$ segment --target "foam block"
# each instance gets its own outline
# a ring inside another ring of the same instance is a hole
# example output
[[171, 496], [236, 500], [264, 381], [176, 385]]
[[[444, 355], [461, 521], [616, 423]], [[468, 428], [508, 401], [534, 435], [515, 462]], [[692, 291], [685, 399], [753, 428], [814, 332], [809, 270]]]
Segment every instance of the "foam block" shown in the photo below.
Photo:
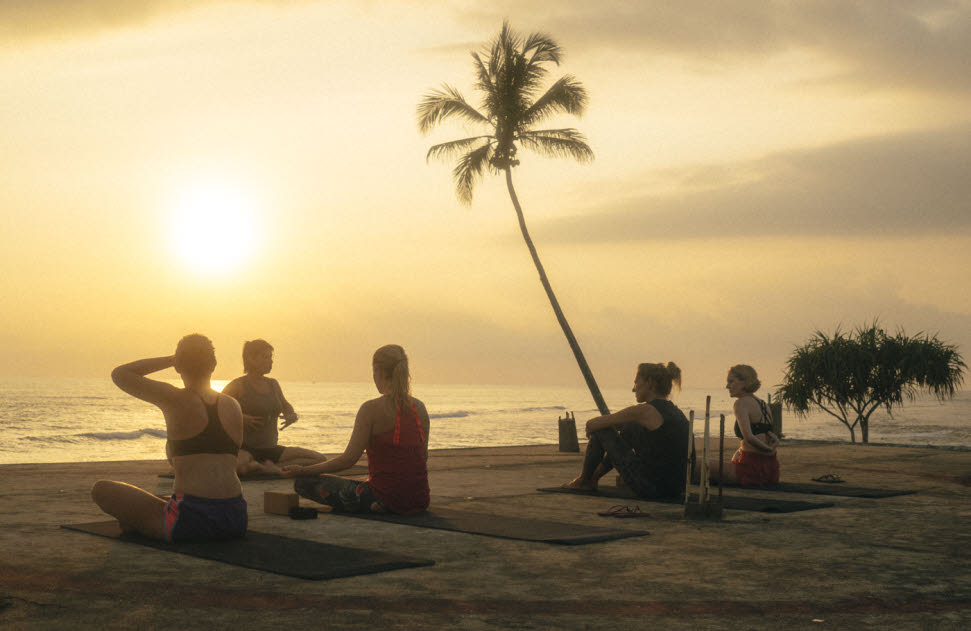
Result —
[[290, 509], [298, 506], [299, 495], [293, 492], [266, 491], [264, 494], [264, 513], [283, 515], [289, 515]]

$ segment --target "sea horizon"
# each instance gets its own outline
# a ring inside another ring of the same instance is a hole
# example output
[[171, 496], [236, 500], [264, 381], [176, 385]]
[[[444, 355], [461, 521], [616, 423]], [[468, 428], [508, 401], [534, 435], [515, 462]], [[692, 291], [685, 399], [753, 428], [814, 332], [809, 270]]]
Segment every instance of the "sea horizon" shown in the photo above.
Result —
[[[0, 464], [164, 459], [165, 425], [158, 408], [125, 394], [113, 385], [109, 378], [0, 377]], [[425, 402], [431, 416], [430, 449], [558, 444], [558, 419], [573, 414], [582, 441], [584, 421], [599, 414], [586, 387], [562, 386], [416, 384], [414, 394]], [[301, 420], [280, 433], [280, 444], [309, 447], [330, 455], [344, 450], [359, 404], [378, 395], [372, 383], [280, 381], [285, 395], [295, 408]], [[952, 400], [941, 403], [927, 394], [894, 410], [892, 418], [881, 408], [871, 418], [869, 443], [964, 448], [971, 446], [971, 392], [962, 390]], [[695, 411], [694, 433], [703, 434], [706, 396], [711, 396], [710, 433], [717, 440], [720, 415], [726, 415], [726, 451], [738, 447], [732, 431], [732, 401], [723, 387], [696, 387], [672, 392], [671, 398], [686, 414]], [[802, 418], [787, 410], [783, 411], [783, 439], [850, 442], [850, 433], [842, 424], [818, 410]], [[630, 388], [604, 388], [603, 395], [612, 412], [635, 403]], [[214, 387], [220, 390], [227, 380], [213, 380]]]

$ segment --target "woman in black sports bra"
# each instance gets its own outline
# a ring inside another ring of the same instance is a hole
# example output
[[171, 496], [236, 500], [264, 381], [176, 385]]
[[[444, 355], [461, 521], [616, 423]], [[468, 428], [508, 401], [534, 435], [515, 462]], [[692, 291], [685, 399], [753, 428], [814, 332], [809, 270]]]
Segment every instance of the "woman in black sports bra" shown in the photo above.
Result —
[[[763, 486], [779, 483], [779, 465], [776, 452], [780, 440], [773, 430], [771, 413], [766, 403], [753, 395], [761, 386], [755, 369], [747, 365], [736, 365], [729, 370], [726, 386], [731, 397], [737, 399], [734, 405], [735, 420], [734, 433], [742, 442], [732, 458], [730, 466], [724, 468], [724, 482], [746, 486]], [[718, 464], [717, 459], [710, 467], [713, 477], [717, 478]]]
[[[113, 382], [125, 392], [159, 407], [164, 415], [168, 437], [166, 452], [175, 472], [172, 497], [167, 501], [137, 487], [122, 482], [103, 480], [97, 482], [92, 489], [92, 498], [104, 512], [118, 519], [124, 530], [167, 541], [223, 539], [239, 537], [246, 533], [247, 509], [236, 472], [236, 460], [243, 433], [242, 413], [235, 399], [212, 390], [210, 381], [216, 362], [212, 341], [202, 335], [192, 334], [181, 339], [173, 356], [144, 359], [119, 366], [112, 373]], [[182, 378], [184, 389], [145, 376], [149, 374], [173, 367]]]

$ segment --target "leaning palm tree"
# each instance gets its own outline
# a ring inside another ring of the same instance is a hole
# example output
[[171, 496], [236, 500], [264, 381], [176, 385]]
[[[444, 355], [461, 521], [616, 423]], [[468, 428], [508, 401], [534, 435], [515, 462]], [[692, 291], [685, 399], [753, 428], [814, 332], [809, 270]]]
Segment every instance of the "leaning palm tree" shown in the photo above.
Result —
[[545, 34], [534, 33], [522, 38], [504, 23], [499, 34], [484, 51], [472, 53], [476, 75], [475, 88], [483, 94], [481, 109], [473, 108], [456, 89], [446, 84], [439, 90], [433, 90], [424, 95], [417, 108], [419, 130], [424, 134], [446, 119], [455, 118], [482, 125], [488, 129], [488, 133], [434, 145], [428, 151], [426, 160], [458, 158], [453, 172], [458, 200], [467, 205], [472, 201], [474, 186], [486, 169], [495, 174], [504, 173], [509, 194], [518, 218], [520, 229], [557, 319], [575, 356], [588, 387], [601, 414], [609, 413], [597, 384], [557, 300], [527, 229], [522, 210], [512, 182], [512, 168], [519, 164], [517, 157], [518, 145], [548, 156], [567, 156], [582, 162], [593, 160], [593, 153], [582, 134], [573, 128], [535, 130], [533, 126], [561, 112], [581, 116], [587, 103], [587, 94], [581, 83], [569, 74], [558, 79], [540, 96], [536, 98], [549, 63], [559, 65], [561, 54], [560, 46]]

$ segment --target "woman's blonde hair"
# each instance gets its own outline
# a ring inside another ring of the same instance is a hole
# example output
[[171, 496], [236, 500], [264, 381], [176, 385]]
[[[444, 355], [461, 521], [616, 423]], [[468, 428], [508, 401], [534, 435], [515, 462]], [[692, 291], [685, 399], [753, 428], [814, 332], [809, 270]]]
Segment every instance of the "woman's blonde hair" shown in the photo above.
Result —
[[681, 388], [681, 370], [677, 365], [672, 362], [668, 362], [667, 366], [662, 363], [643, 363], [638, 366], [637, 375], [644, 381], [653, 380], [655, 392], [663, 396], [670, 394], [673, 384], [677, 384], [679, 391]]
[[372, 362], [373, 368], [378, 371], [390, 381], [390, 394], [397, 408], [401, 409], [410, 403], [410, 373], [407, 355], [400, 345], [389, 344], [381, 347], [375, 351]]
[[185, 336], [178, 342], [174, 358], [174, 368], [179, 374], [192, 378], [198, 378], [211, 375], [216, 365], [216, 360], [213, 343], [206, 336], [199, 334], [191, 334]]
[[744, 391], [751, 394], [759, 390], [761, 383], [754, 368], [748, 365], [740, 364], [731, 367], [728, 374], [734, 377], [745, 384], [743, 388]]

